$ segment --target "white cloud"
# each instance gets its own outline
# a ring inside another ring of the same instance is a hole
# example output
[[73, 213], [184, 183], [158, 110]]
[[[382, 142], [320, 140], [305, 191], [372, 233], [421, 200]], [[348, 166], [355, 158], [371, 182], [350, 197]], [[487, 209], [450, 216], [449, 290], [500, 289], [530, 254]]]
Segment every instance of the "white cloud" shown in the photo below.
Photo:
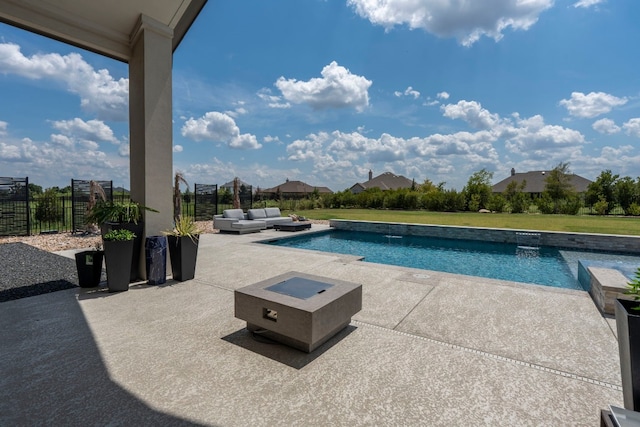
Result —
[[34, 141], [28, 138], [9, 143], [0, 142], [0, 169], [9, 171], [16, 176], [28, 175], [31, 182], [48, 185], [52, 180], [59, 181], [63, 170], [64, 181], [70, 178], [89, 178], [94, 177], [98, 174], [121, 182], [128, 181], [129, 170], [126, 163], [120, 163], [117, 157], [109, 156], [104, 152], [97, 149], [97, 143], [78, 144], [72, 141], [73, 149], [52, 138], [51, 142], [43, 141]]
[[622, 130], [620, 127], [616, 125], [614, 121], [610, 119], [605, 118], [596, 121], [592, 124], [592, 128], [598, 132], [602, 134], [606, 134], [610, 135], [618, 133]]
[[461, 119], [465, 121], [475, 128], [480, 129], [488, 129], [493, 127], [499, 123], [499, 115], [490, 113], [487, 109], [482, 108], [481, 104], [475, 101], [468, 101], [462, 100], [455, 104], [451, 104], [440, 106], [444, 116], [453, 119]]
[[443, 100], [449, 99], [450, 95], [445, 91], [441, 91], [443, 92], [439, 92], [436, 96], [440, 99], [445, 99]]
[[359, 16], [368, 20], [373, 24], [383, 26], [387, 31], [397, 25], [406, 25], [412, 29], [421, 29], [441, 37], [456, 37], [462, 45], [469, 46], [476, 42], [484, 35], [492, 38], [497, 41], [503, 37], [503, 31], [510, 27], [515, 30], [526, 30], [536, 23], [540, 14], [553, 6], [553, 0], [534, 0], [520, 1], [506, 0], [476, 1], [428, 0], [348, 0], [347, 4], [352, 7]]
[[207, 112], [204, 116], [197, 119], [191, 118], [186, 121], [182, 128], [181, 132], [183, 136], [198, 141], [205, 140], [226, 143], [230, 148], [245, 149], [258, 149], [262, 147], [258, 142], [256, 137], [251, 134], [240, 134], [240, 131], [233, 118], [226, 114], [218, 112]]
[[621, 98], [602, 92], [591, 92], [586, 95], [580, 92], [572, 92], [570, 99], [564, 99], [560, 101], [560, 105], [566, 107], [570, 115], [579, 118], [592, 118], [609, 112], [615, 107], [623, 105], [627, 102], [627, 98]]
[[49, 79], [55, 82], [62, 83], [71, 92], [80, 96], [82, 108], [97, 115], [99, 119], [124, 121], [128, 119], [128, 78], [114, 79], [106, 68], [96, 71], [78, 53], [71, 53], [63, 56], [57, 53], [43, 54], [35, 54], [29, 57], [23, 55], [19, 46], [12, 43], [0, 43], [0, 73], [9, 74], [15, 74], [30, 79]]
[[633, 118], [623, 124], [623, 127], [625, 131], [628, 135], [640, 138], [640, 118]]
[[403, 92], [399, 91], [395, 91], [394, 94], [396, 97], [407, 96], [411, 96], [415, 99], [418, 99], [420, 96], [420, 92], [414, 89], [410, 86]]
[[278, 136], [274, 136], [268, 135], [264, 137], [263, 140], [266, 143], [275, 143], [278, 145], [282, 145], [283, 143], [279, 138]]
[[369, 105], [368, 90], [372, 82], [361, 76], [352, 74], [349, 70], [333, 61], [321, 71], [322, 78], [313, 78], [308, 81], [298, 81], [294, 79], [287, 79], [280, 77], [275, 84], [287, 101], [296, 104], [306, 103], [315, 109], [340, 108], [352, 107], [361, 112]]
[[80, 140], [97, 141], [95, 140], [102, 141], [118, 144], [119, 142], [110, 127], [100, 120], [93, 120], [85, 121], [79, 118], [75, 118], [71, 120], [53, 121], [52, 124], [53, 128], [63, 133], [64, 135], [73, 137]]
[[542, 116], [537, 115], [526, 119], [517, 119], [515, 126], [509, 126], [504, 128], [501, 133], [500, 137], [506, 140], [505, 147], [513, 153], [516, 153], [526, 158], [543, 159], [559, 158], [567, 160], [574, 153], [578, 151], [585, 143], [584, 136], [578, 131], [560, 126], [545, 124]]
[[257, 96], [261, 99], [266, 102], [269, 108], [284, 109], [290, 108], [291, 104], [287, 102], [282, 102], [282, 97], [278, 96], [272, 94], [271, 90], [267, 88], [264, 88], [257, 92]]
[[[458, 103], [441, 106], [444, 117], [463, 119], [478, 130], [473, 132], [461, 131], [445, 134], [436, 133], [425, 137], [404, 138], [384, 133], [377, 138], [364, 135], [361, 131], [349, 133], [339, 131], [314, 133], [287, 145], [288, 160], [313, 162], [314, 171], [318, 176], [329, 175], [330, 168], [341, 162], [351, 164], [342, 170], [344, 176], [327, 178], [334, 182], [338, 179], [344, 182], [346, 176], [356, 175], [359, 168], [396, 171], [423, 179], [427, 177], [435, 181], [446, 181], [458, 188], [462, 187], [467, 176], [483, 167], [497, 171], [506, 160], [521, 158], [520, 165], [534, 165], [539, 168], [563, 161], [572, 161], [582, 158], [581, 149], [586, 143], [584, 136], [579, 131], [560, 126], [546, 124], [542, 116], [538, 115], [522, 119], [516, 112], [505, 119], [485, 109], [477, 101], [462, 101]], [[507, 155], [501, 154], [498, 149], [503, 145], [508, 151]], [[349, 184], [347, 188], [362, 179], [358, 178]]]
[[605, 2], [605, 0], [581, 0], [577, 2], [572, 5], [576, 8], [580, 7], [582, 8], [586, 8], [600, 4]]
[[179, 153], [183, 152], [183, 146], [178, 144], [177, 144], [173, 146], [173, 152], [175, 153]]
[[0, 160], [18, 160], [22, 158], [20, 147], [2, 142], [0, 142]]
[[8, 123], [4, 121], [0, 121], [0, 136], [6, 135], [6, 132], [8, 127]]

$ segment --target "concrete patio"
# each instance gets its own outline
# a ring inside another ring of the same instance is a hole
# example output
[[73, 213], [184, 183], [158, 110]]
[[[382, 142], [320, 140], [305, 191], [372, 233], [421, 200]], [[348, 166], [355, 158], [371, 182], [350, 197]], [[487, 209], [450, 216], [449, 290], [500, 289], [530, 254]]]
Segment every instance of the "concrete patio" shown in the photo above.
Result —
[[[587, 293], [360, 262], [354, 257], [262, 245], [255, 241], [289, 234], [271, 230], [247, 235], [208, 234], [201, 237], [196, 280], [180, 283], [171, 281], [161, 286], [133, 286], [129, 292], [112, 295], [104, 291], [72, 289], [0, 304], [0, 425], [197, 425], [218, 426], [323, 425], [536, 426], [599, 426], [599, 411], [611, 404], [623, 406], [614, 319], [603, 318]], [[363, 285], [363, 307], [349, 327], [311, 354], [253, 339], [233, 313], [233, 290], [292, 270], [359, 283]], [[314, 224], [312, 231], [326, 228]]]

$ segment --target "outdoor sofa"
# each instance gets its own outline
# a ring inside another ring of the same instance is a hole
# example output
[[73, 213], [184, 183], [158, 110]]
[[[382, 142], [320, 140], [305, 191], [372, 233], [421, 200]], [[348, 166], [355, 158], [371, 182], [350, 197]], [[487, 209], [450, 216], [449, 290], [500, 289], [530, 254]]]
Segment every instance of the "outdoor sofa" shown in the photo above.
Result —
[[223, 215], [214, 215], [213, 224], [214, 229], [218, 229], [222, 232], [226, 232], [242, 234], [257, 232], [267, 228], [267, 224], [265, 221], [255, 220], [249, 220], [248, 215], [244, 213], [242, 209], [228, 209], [223, 211]]
[[267, 228], [273, 228], [275, 224], [291, 223], [292, 219], [287, 216], [281, 216], [280, 208], [276, 207], [269, 207], [271, 208], [249, 209], [247, 212], [248, 219], [251, 220], [263, 221], [267, 224]]

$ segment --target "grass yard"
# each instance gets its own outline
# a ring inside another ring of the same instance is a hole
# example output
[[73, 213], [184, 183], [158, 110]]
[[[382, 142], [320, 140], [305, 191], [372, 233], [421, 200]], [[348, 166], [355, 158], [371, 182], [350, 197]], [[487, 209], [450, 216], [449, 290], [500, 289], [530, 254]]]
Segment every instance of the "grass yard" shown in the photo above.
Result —
[[418, 211], [369, 210], [365, 209], [316, 209], [305, 211], [295, 211], [296, 214], [319, 220], [338, 219], [375, 221], [463, 226], [536, 230], [592, 233], [599, 234], [640, 235], [640, 217], [603, 216], [593, 216], [583, 215], [579, 216], [563, 215], [479, 213], [464, 212], [456, 213], [450, 213]]

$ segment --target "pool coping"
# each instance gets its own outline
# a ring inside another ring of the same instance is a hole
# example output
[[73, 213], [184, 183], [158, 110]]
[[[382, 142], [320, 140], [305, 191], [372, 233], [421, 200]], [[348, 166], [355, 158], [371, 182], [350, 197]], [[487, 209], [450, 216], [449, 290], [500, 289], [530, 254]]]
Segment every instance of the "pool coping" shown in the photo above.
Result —
[[[514, 229], [479, 227], [469, 227], [423, 224], [332, 219], [330, 223], [330, 227], [341, 230], [362, 231], [445, 238], [495, 242], [500, 243], [518, 244], [518, 233], [528, 233], [539, 234], [539, 245], [571, 249], [627, 253], [640, 255], [640, 236], [562, 232], [521, 229]], [[482, 235], [478, 236], [478, 231], [483, 231]]]

